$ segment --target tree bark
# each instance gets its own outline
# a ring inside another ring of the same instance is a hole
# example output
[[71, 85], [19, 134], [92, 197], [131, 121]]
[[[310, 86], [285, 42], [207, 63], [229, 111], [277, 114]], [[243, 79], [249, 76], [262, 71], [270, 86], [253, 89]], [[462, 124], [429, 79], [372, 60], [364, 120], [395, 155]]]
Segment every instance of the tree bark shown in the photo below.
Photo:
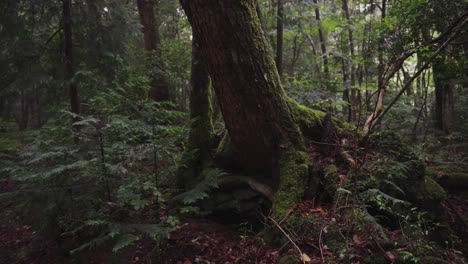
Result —
[[435, 128], [448, 134], [453, 130], [454, 111], [453, 84], [452, 75], [452, 71], [449, 64], [443, 58], [439, 58], [434, 61], [433, 66], [433, 76], [435, 87]]
[[75, 83], [72, 80], [75, 74], [73, 55], [72, 29], [71, 0], [62, 0], [63, 6], [64, 33], [64, 50], [65, 70], [66, 74], [65, 75], [69, 85], [69, 93], [71, 109], [71, 112], [78, 115], [80, 114], [80, 104], [78, 94], [78, 90]]
[[198, 36], [194, 33], [192, 43], [191, 89], [190, 96], [190, 110], [191, 124], [187, 148], [184, 152], [182, 158], [178, 173], [178, 188], [185, 189], [191, 188], [196, 183], [200, 181], [199, 177], [204, 168], [209, 166], [212, 160], [210, 149], [212, 146], [214, 135], [214, 130], [212, 121], [213, 113], [211, 98], [211, 83], [204, 59], [199, 46]]
[[283, 21], [284, 19], [283, 0], [277, 0], [277, 30], [276, 61], [276, 66], [280, 77], [282, 80], [283, 70]]
[[308, 163], [303, 136], [297, 122], [301, 115], [293, 114], [305, 110], [299, 107], [287, 97], [281, 85], [280, 79], [266, 42], [256, 10], [255, 0], [180, 0], [195, 33], [199, 36], [201, 50], [207, 64], [208, 69], [224, 120], [241, 169], [250, 174], [261, 175], [270, 179], [269, 184], [277, 190], [273, 198], [273, 211], [276, 217], [284, 216], [289, 208], [299, 201], [304, 192], [304, 181], [308, 174]]
[[348, 122], [354, 122], [358, 121], [360, 111], [361, 103], [361, 92], [356, 86], [356, 68], [354, 65], [354, 41], [353, 30], [351, 26], [351, 20], [349, 12], [348, 0], [342, 0], [342, 9], [347, 23], [348, 31], [347, 49], [349, 57], [344, 64], [343, 68], [343, 72], [347, 72], [346, 77], [343, 78], [343, 82], [349, 83], [349, 87], [345, 87], [345, 98], [348, 104], [347, 111], [348, 109]]
[[[161, 60], [161, 52], [160, 33], [155, 21], [154, 8], [153, 0], [137, 0], [138, 11], [140, 18], [140, 22], [142, 26], [142, 30], [144, 37], [144, 46], [147, 51], [152, 52], [156, 60]], [[152, 78], [150, 82], [150, 89], [148, 93], [149, 98], [155, 101], [165, 101], [169, 100], [169, 90], [168, 85], [166, 80], [161, 72], [162, 70], [161, 63], [156, 62], [156, 72], [154, 72]]]
[[348, 48], [350, 59], [349, 57], [348, 64], [348, 73], [351, 83], [351, 87], [354, 88], [355, 86], [355, 80], [356, 80], [355, 76], [354, 55], [355, 53], [353, 30], [351, 26], [350, 13], [349, 11], [348, 0], [343, 0], [342, 3], [342, 8], [347, 22], [348, 32]]
[[316, 20], [318, 23], [318, 27], [319, 37], [322, 53], [323, 59], [324, 73], [327, 80], [328, 82], [330, 77], [328, 62], [328, 55], [325, 40], [325, 38], [321, 24], [321, 18], [320, 11], [319, 9], [317, 0], [313, 0], [314, 4], [316, 5], [315, 8], [315, 12]]
[[[384, 53], [383, 49], [384, 49], [383, 45], [385, 44], [384, 41], [383, 36], [379, 39], [378, 54], [378, 64], [377, 68], [378, 74], [378, 90], [379, 88], [378, 98], [383, 98], [385, 92], [385, 88], [383, 88], [384, 84], [384, 79], [383, 81], [384, 75]], [[382, 24], [385, 20], [386, 16], [386, 6], [387, 2], [386, 0], [382, 0], [381, 13], [381, 20]]]

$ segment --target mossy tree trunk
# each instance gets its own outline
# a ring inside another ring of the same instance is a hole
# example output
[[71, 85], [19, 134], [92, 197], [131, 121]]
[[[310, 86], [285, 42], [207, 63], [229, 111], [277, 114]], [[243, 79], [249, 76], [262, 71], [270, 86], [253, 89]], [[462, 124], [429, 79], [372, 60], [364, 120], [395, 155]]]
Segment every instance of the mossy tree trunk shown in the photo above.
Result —
[[198, 38], [194, 33], [192, 44], [191, 88], [190, 99], [190, 109], [191, 125], [187, 148], [183, 154], [181, 165], [178, 172], [178, 187], [182, 189], [187, 189], [191, 187], [198, 181], [203, 169], [209, 166], [212, 160], [210, 152], [210, 148], [213, 144], [214, 130], [212, 121], [213, 111], [211, 99], [211, 82], [206, 67], [204, 59], [199, 46]]
[[[302, 197], [304, 190], [304, 182], [308, 174], [309, 161], [305, 151], [303, 135], [301, 131], [297, 113], [305, 110], [287, 97], [281, 85], [279, 76], [267, 45], [257, 13], [254, 0], [180, 0], [192, 26], [194, 35], [199, 36], [199, 42], [213, 85], [236, 156], [237, 161], [244, 172], [250, 175], [260, 175], [269, 179], [269, 184], [277, 191], [273, 198], [273, 213], [280, 217]], [[315, 120], [302, 122], [303, 127], [315, 122]]]

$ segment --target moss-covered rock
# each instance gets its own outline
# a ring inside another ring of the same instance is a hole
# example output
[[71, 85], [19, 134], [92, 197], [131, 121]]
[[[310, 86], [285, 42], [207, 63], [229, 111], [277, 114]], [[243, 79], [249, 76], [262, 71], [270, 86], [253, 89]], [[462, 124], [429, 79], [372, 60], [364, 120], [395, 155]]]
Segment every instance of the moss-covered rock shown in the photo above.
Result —
[[362, 182], [368, 190], [370, 188], [375, 188], [393, 197], [409, 202], [430, 212], [436, 212], [441, 202], [446, 198], [446, 194], [442, 187], [435, 181], [431, 178], [425, 176], [426, 172], [424, 163], [413, 154], [408, 144], [403, 142], [397, 134], [390, 132], [382, 132], [371, 136], [371, 141], [374, 147], [379, 153], [376, 159], [365, 167], [365, 178]]
[[468, 196], [468, 169], [459, 166], [453, 165], [452, 166], [446, 165], [437, 165], [435, 166], [431, 166], [427, 168], [426, 175], [431, 178], [438, 182], [443, 188], [451, 192], [460, 194]]
[[441, 186], [430, 177], [425, 177], [423, 181], [421, 181], [419, 185], [414, 186], [413, 192], [414, 196], [414, 203], [419, 206], [431, 212], [437, 211], [439, 206], [441, 202], [447, 198], [447, 194]]

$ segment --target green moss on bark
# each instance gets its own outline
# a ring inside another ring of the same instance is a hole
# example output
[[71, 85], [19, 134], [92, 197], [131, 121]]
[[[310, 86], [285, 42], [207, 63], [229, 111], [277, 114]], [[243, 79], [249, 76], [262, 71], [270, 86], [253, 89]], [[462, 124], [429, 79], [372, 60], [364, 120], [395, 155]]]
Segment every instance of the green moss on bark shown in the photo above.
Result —
[[291, 115], [292, 115], [293, 119], [300, 128], [304, 136], [315, 137], [319, 138], [321, 134], [322, 122], [325, 117], [326, 113], [321, 111], [311, 109], [298, 103], [293, 99], [288, 97], [287, 101]]
[[[289, 109], [294, 121], [298, 125], [302, 132], [304, 136], [309, 138], [320, 139], [322, 134], [323, 124], [324, 119], [327, 114], [322, 111], [312, 109], [300, 104], [291, 98], [288, 97], [286, 98]], [[337, 132], [340, 135], [349, 134], [355, 134], [355, 128], [350, 124], [339, 119], [335, 117], [332, 117], [332, 120]]]
[[339, 176], [336, 165], [330, 165], [324, 168], [324, 176], [322, 182], [325, 191], [329, 197], [334, 198], [337, 190], [339, 178]]
[[213, 112], [211, 100], [211, 82], [205, 68], [204, 63], [197, 49], [196, 43], [193, 44], [192, 73], [191, 81], [192, 85], [192, 91], [190, 97], [191, 124], [187, 147], [182, 155], [177, 173], [177, 186], [182, 189], [187, 189], [191, 187], [201, 180], [200, 177], [202, 171], [212, 163], [212, 158], [210, 153], [210, 149], [212, 145], [214, 136], [214, 131], [212, 119]]
[[301, 199], [304, 193], [305, 183], [309, 173], [309, 165], [307, 153], [293, 148], [294, 149], [285, 150], [279, 162], [279, 168], [280, 182], [277, 191], [273, 197], [273, 209], [272, 207], [273, 217], [280, 219], [287, 215], [289, 209], [292, 209]]

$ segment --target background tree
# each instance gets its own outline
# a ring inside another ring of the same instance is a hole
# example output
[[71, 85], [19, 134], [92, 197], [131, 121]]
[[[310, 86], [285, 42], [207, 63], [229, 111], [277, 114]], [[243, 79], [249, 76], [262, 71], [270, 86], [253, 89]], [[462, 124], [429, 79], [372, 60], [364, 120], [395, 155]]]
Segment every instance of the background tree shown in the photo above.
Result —
[[283, 68], [283, 23], [284, 17], [283, 2], [282, 0], [278, 0], [277, 3], [277, 31], [276, 52], [276, 60], [275, 58], [276, 65], [280, 78], [282, 78]]
[[151, 57], [157, 67], [150, 82], [151, 86], [148, 95], [150, 98], [156, 101], [165, 101], [169, 100], [169, 87], [163, 75], [163, 65], [161, 62], [161, 44], [159, 28], [155, 20], [154, 7], [153, 0], [138, 0], [137, 3], [144, 39], [144, 46], [146, 50], [153, 54]]
[[64, 23], [63, 27], [64, 31], [64, 57], [66, 74], [65, 75], [69, 84], [70, 103], [71, 107], [71, 112], [77, 115], [81, 114], [80, 113], [80, 104], [78, 96], [78, 90], [75, 83], [73, 82], [73, 78], [75, 74], [73, 55], [72, 26], [72, 14], [71, 12], [72, 8], [72, 4], [71, 0], [63, 0], [63, 17]]

